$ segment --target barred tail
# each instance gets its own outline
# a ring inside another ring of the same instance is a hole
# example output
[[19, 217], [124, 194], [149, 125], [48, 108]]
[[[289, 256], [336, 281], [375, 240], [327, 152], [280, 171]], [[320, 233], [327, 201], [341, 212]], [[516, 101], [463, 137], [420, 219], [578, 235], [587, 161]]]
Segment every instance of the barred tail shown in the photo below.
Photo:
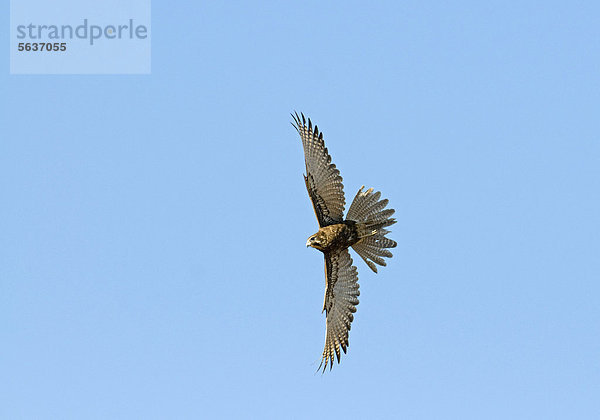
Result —
[[387, 199], [379, 200], [381, 193], [377, 192], [373, 193], [373, 187], [363, 192], [364, 185], [362, 186], [355, 197], [348, 211], [347, 219], [357, 222], [358, 234], [361, 239], [356, 243], [352, 247], [362, 258], [369, 267], [375, 272], [378, 272], [375, 263], [382, 266], [386, 266], [386, 263], [382, 257], [392, 257], [392, 253], [386, 248], [393, 248], [398, 244], [394, 241], [384, 236], [390, 232], [384, 228], [397, 222], [395, 219], [390, 217], [395, 213], [394, 209], [384, 209], [388, 203]]

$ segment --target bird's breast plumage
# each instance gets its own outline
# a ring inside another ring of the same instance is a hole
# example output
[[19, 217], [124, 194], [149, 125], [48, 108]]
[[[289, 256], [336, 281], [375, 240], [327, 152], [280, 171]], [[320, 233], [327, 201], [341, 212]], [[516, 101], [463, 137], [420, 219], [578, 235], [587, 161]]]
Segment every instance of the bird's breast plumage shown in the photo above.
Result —
[[325, 238], [322, 244], [323, 251], [327, 251], [335, 249], [343, 249], [355, 244], [358, 240], [358, 233], [353, 223], [344, 222], [344, 223], [334, 224], [320, 228], [318, 234], [321, 238]]

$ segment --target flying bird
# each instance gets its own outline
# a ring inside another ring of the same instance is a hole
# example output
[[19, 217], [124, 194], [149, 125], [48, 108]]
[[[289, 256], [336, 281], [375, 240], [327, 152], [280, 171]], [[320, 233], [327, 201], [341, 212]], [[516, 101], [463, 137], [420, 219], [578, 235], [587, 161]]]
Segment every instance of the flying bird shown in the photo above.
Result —
[[322, 132], [301, 114], [294, 113], [292, 125], [296, 128], [301, 138], [304, 150], [306, 169], [305, 182], [319, 225], [319, 231], [308, 238], [306, 245], [317, 249], [323, 252], [325, 261], [325, 280], [326, 284], [323, 309], [326, 314], [326, 337], [319, 370], [333, 367], [335, 357], [340, 362], [341, 350], [346, 353], [348, 345], [348, 338], [359, 297], [358, 275], [348, 248], [352, 247], [371, 269], [377, 274], [377, 265], [386, 266], [385, 257], [392, 257], [392, 253], [387, 249], [397, 246], [396, 242], [386, 237], [389, 232], [385, 228], [397, 222], [392, 217], [394, 209], [386, 209], [389, 200], [380, 198], [381, 192], [373, 192], [373, 187], [365, 190], [363, 185], [358, 191], [344, 220], [345, 197], [340, 172], [333, 163], [324, 142]]

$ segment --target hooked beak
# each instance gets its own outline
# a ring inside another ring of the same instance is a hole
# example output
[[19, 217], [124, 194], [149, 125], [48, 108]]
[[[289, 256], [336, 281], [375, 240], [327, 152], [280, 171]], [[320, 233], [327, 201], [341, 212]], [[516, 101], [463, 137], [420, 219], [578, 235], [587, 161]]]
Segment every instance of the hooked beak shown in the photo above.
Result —
[[311, 246], [311, 242], [309, 238], [306, 243], [306, 247], [310, 247]]

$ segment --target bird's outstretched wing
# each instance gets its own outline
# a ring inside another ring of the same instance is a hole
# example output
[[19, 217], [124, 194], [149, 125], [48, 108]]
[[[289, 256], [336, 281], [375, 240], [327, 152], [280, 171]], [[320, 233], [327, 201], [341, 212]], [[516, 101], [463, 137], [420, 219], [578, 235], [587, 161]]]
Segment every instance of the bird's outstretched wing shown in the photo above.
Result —
[[305, 156], [306, 168], [305, 183], [315, 211], [320, 227], [342, 222], [345, 203], [342, 180], [339, 171], [333, 163], [323, 140], [323, 136], [315, 125], [313, 130], [312, 122], [308, 118], [308, 127], [304, 115], [300, 116], [296, 113], [291, 115], [294, 120], [292, 124], [297, 130], [301, 137]]
[[348, 346], [348, 337], [356, 308], [358, 304], [359, 288], [357, 270], [353, 263], [349, 250], [345, 248], [325, 253], [326, 288], [323, 309], [326, 313], [326, 335], [325, 344], [319, 369], [325, 370], [328, 364], [332, 368], [335, 356], [339, 364], [341, 355], [340, 348], [345, 354]]

